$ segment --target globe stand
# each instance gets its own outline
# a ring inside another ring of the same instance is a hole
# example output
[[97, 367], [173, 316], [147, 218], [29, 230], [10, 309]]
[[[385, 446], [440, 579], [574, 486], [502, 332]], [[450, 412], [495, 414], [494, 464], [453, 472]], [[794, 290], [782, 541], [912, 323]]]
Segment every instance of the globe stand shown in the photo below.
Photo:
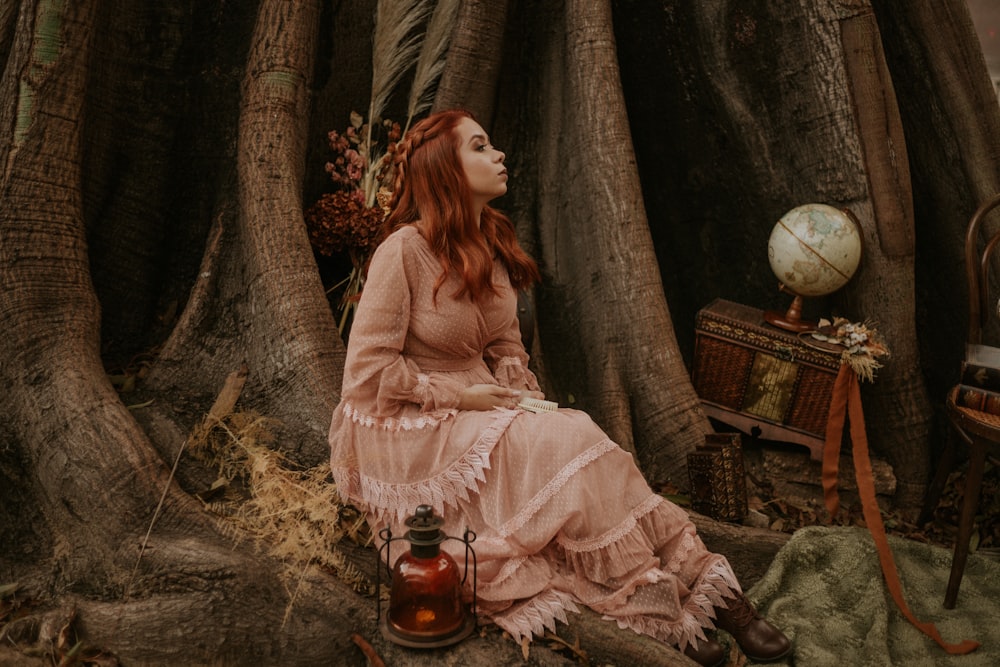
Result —
[[768, 242], [768, 258], [771, 269], [779, 281], [779, 290], [793, 296], [793, 301], [785, 313], [769, 311], [764, 314], [765, 321], [778, 328], [797, 333], [815, 330], [819, 323], [802, 320], [803, 293], [809, 297], [828, 295], [841, 288], [850, 280], [858, 267], [863, 249], [860, 224], [848, 209], [840, 209], [824, 204], [807, 204], [793, 208], [780, 218], [772, 229]]
[[803, 300], [801, 296], [789, 290], [782, 284], [779, 289], [794, 296], [793, 301], [785, 313], [779, 311], [771, 310], [765, 312], [764, 317], [765, 321], [772, 325], [782, 329], [796, 333], [815, 330], [818, 326], [817, 322], [805, 321], [801, 319]]

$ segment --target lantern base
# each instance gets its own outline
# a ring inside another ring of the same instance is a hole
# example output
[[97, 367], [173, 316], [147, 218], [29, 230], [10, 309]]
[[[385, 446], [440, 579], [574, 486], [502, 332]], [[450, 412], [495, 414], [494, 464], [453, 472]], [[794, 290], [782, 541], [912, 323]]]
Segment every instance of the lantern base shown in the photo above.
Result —
[[388, 622], [388, 611], [386, 611], [379, 620], [379, 626], [382, 636], [389, 641], [410, 648], [437, 648], [450, 646], [456, 644], [472, 634], [477, 625], [476, 619], [471, 613], [466, 613], [463, 622], [459, 628], [444, 634], [414, 634], [399, 629], [392, 624]]

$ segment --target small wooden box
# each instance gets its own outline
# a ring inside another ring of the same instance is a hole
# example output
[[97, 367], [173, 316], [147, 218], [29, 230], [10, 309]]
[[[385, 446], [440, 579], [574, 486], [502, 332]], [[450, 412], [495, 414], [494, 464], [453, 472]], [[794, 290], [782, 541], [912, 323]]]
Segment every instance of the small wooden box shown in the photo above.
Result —
[[741, 437], [739, 433], [710, 433], [705, 436], [705, 444], [688, 455], [688, 466], [691, 489], [692, 509], [720, 521], [742, 522], [748, 511], [745, 465], [743, 459]]
[[744, 432], [766, 439], [805, 445], [810, 449], [811, 458], [821, 460], [830, 402], [835, 381], [841, 365], [841, 347], [775, 327], [767, 323], [761, 310], [717, 298], [696, 316], [695, 349], [691, 379], [708, 416]]

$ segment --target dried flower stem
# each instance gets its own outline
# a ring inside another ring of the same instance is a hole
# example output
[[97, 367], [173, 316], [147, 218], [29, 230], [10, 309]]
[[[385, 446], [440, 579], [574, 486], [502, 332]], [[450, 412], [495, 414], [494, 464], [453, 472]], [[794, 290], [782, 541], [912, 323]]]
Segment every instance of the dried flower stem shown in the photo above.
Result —
[[831, 322], [825, 319], [821, 320], [816, 331], [811, 334], [814, 339], [843, 346], [845, 348], [841, 356], [841, 362], [850, 366], [860, 379], [869, 382], [874, 381], [874, 371], [882, 367], [879, 358], [889, 355], [889, 350], [881, 340], [875, 327], [867, 323], [853, 323], [846, 319], [838, 317]]
[[[428, 0], [379, 0], [377, 5], [372, 58], [372, 90], [368, 114], [368, 124], [366, 146], [370, 149], [372, 145], [372, 126], [381, 118], [391, 94], [406, 71], [411, 66], [420, 48], [421, 35], [418, 29], [430, 13], [432, 6]], [[362, 182], [362, 189], [365, 193], [367, 206], [373, 205], [376, 188], [373, 182], [384, 155], [365, 155], [370, 166]]]

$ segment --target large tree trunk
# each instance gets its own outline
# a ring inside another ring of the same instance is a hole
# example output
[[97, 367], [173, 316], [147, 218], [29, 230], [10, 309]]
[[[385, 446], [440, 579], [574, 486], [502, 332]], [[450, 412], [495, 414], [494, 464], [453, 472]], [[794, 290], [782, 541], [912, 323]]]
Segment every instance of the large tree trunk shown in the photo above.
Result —
[[931, 410], [921, 371], [917, 342], [916, 305], [914, 287], [914, 229], [911, 186], [906, 146], [892, 82], [884, 59], [878, 27], [870, 7], [865, 6], [855, 13], [839, 16], [840, 41], [859, 148], [857, 158], [866, 170], [866, 202], [853, 209], [861, 221], [866, 241], [863, 265], [845, 296], [845, 308], [855, 319], [870, 318], [891, 346], [892, 356], [868, 393], [868, 434], [873, 446], [892, 463], [897, 481], [896, 502], [902, 507], [917, 507], [922, 500], [928, 477]]
[[309, 92], [320, 3], [311, 1], [298, 3], [262, 3], [243, 86], [238, 149], [236, 198], [217, 213], [197, 281], [183, 315], [165, 345], [147, 383], [157, 391], [211, 391], [211, 381], [246, 363], [250, 370], [245, 406], [282, 421], [282, 446], [312, 465], [324, 459], [327, 450], [325, 426], [338, 399], [344, 351], [318, 276], [304, 225], [301, 200]]
[[[165, 470], [149, 447], [125, 446], [110, 460], [101, 453], [107, 443], [145, 441], [104, 375], [99, 354], [99, 307], [90, 282], [80, 191], [82, 100], [87, 78], [86, 67], [95, 3], [82, 1], [65, 10], [47, 4], [19, 14], [12, 61], [8, 63], [2, 84], [5, 124], [0, 238], [3, 330], [0, 371], [5, 403], [0, 419], [16, 454], [2, 448], [11, 464], [29, 472], [18, 491], [34, 501], [46, 524], [41, 529], [45, 543], [73, 545], [57, 554], [66, 580], [110, 577], [135, 543], [129, 537], [149, 517], [156, 498], [155, 486], [166, 484]], [[116, 505], [121, 520], [95, 528], [110, 505]]]
[[[695, 311], [719, 296], [765, 308], [787, 308], [789, 298], [776, 292], [777, 281], [766, 262], [767, 239], [774, 222], [794, 206], [815, 201], [850, 208], [860, 220], [866, 244], [862, 267], [850, 285], [832, 298], [806, 302], [809, 317], [839, 314], [854, 320], [872, 320], [894, 353], [866, 395], [872, 446], [895, 464], [902, 504], [916, 504], [926, 479], [930, 407], [923, 386], [916, 346], [912, 210], [906, 148], [871, 9], [864, 3], [779, 2], [750, 8], [741, 3], [719, 0], [682, 8], [669, 2], [670, 11], [621, 14], [625, 30], [648, 30], [653, 40], [630, 40], [622, 57], [625, 69], [655, 59], [673, 64], [669, 75], [645, 77], [646, 68], [624, 75], [633, 129], [645, 128], [639, 159], [641, 173], [659, 176], [645, 184], [646, 198], [655, 214], [651, 222], [671, 307], [677, 321], [691, 322]], [[678, 334], [690, 351], [691, 329]]]
[[[2, 191], [5, 204], [0, 222], [3, 296], [2, 384], [10, 398], [1, 417], [12, 446], [2, 448], [4, 545], [18, 544], [21, 550], [4, 550], [2, 581], [21, 583], [21, 593], [41, 603], [35, 613], [4, 626], [4, 641], [53, 651], [56, 638], [47, 628], [68, 629], [127, 663], [180, 664], [245, 664], [251, 660], [288, 665], [366, 663], [349, 639], [350, 631], [376, 637], [370, 602], [359, 598], [327, 574], [306, 570], [307, 592], [297, 596], [290, 615], [283, 617], [290, 603], [279, 564], [221, 536], [201, 505], [173, 481], [169, 469], [118, 397], [104, 373], [99, 359], [99, 307], [90, 283], [80, 192], [81, 109], [94, 4], [76, 2], [71, 9], [24, 14], [17, 38], [27, 43], [18, 52], [45, 66], [10, 68], [33, 76], [4, 80], [3, 95], [22, 121], [6, 139], [7, 158]], [[282, 57], [281, 41], [271, 31], [286, 30], [291, 37], [310, 24], [311, 4], [276, 1], [262, 3], [247, 77], [243, 174], [245, 213], [235, 218], [239, 234], [220, 229], [208, 239], [204, 273], [213, 273], [229, 242], [248, 247], [240, 256], [252, 276], [255, 258], [268, 270], [270, 247], [295, 252], [266, 234], [260, 218], [270, 211], [279, 222], [288, 216], [282, 184], [300, 182], [296, 170], [285, 180], [286, 157], [302, 149], [293, 142], [286, 153], [278, 135], [272, 137], [276, 152], [263, 151], [261, 117], [301, 110], [304, 61]], [[614, 637], [618, 655], [679, 665], [691, 664], [674, 650], [589, 617], [595, 628], [582, 643], [599, 657]], [[460, 663], [520, 664], [520, 648], [494, 634], [465, 642], [449, 654]], [[210, 309], [212, 289], [197, 287], [171, 347]], [[174, 459], [183, 445], [164, 417], [145, 417], [165, 454]], [[414, 654], [383, 646], [393, 665], [439, 664], [441, 653]], [[294, 333], [295, 315], [265, 287], [257, 306], [279, 314]], [[566, 664], [570, 662], [537, 645], [530, 664]], [[293, 280], [285, 283], [287, 299], [305, 299]], [[197, 387], [206, 388], [217, 374], [202, 356], [207, 376]], [[296, 278], [294, 261], [270, 272]], [[272, 357], [267, 368], [280, 377], [284, 366]], [[271, 179], [254, 179], [257, 169], [266, 169]], [[292, 354], [296, 368], [313, 368]], [[326, 422], [325, 414], [311, 417], [313, 424]], [[300, 67], [283, 68], [275, 63], [297, 62]], [[61, 165], [61, 173], [50, 173], [48, 165]]]
[[[276, 445], [310, 466], [326, 458], [326, 429], [337, 397], [343, 352], [304, 231], [301, 194], [320, 190], [326, 134], [367, 103], [372, 0], [157, 3], [27, 0], [0, 4], [0, 331], [0, 584], [15, 582], [39, 606], [0, 629], [3, 640], [50, 648], [50, 628], [70, 623], [83, 639], [134, 663], [366, 664], [349, 637], [353, 630], [370, 639], [392, 664], [521, 664], [520, 649], [492, 630], [447, 652], [409, 653], [379, 640], [370, 602], [318, 569], [302, 573], [309, 590], [291, 601], [278, 562], [230, 539], [236, 528], [218, 523], [192, 495], [215, 475], [180, 454], [189, 433], [231, 370], [248, 365], [243, 405], [283, 422]], [[638, 458], [651, 480], [685, 483], [684, 456], [708, 428], [684, 369], [697, 309], [719, 296], [765, 307], [787, 306], [766, 263], [766, 240], [773, 222], [790, 207], [813, 200], [850, 206], [862, 221], [868, 248], [863, 269], [841, 296], [812, 303], [812, 313], [874, 319], [895, 353], [865, 396], [872, 440], [896, 465], [904, 505], [918, 495], [927, 458], [929, 409], [920, 370], [927, 370], [932, 401], [954, 377], [964, 326], [959, 240], [969, 213], [998, 183], [1000, 114], [963, 0], [876, 1], [877, 27], [866, 2], [612, 2], [591, 2], [555, 0], [548, 2], [464, 2], [436, 106], [469, 106], [509, 154], [512, 191], [503, 203], [546, 276], [536, 294], [544, 381], [562, 403], [584, 408]], [[594, 662], [685, 664], [678, 653], [586, 614], [559, 632], [580, 641]], [[739, 530], [735, 536], [699, 519], [706, 544], [731, 558], [746, 586], [762, 574], [782, 538]], [[153, 370], [127, 409], [101, 365], [122, 364], [165, 340], [172, 331]], [[528, 664], [565, 665], [571, 660], [535, 643]], [[917, 187], [910, 204], [906, 155]]]
[[[86, 116], [82, 176], [83, 208], [94, 287], [101, 304], [102, 353], [106, 359], [120, 359], [123, 364], [133, 355], [145, 351], [162, 340], [163, 327], [153, 325], [165, 302], [179, 299], [196, 265], [180, 272], [169, 265], [176, 253], [164, 253], [164, 248], [181, 248], [188, 237], [194, 237], [194, 243], [203, 244], [205, 230], [198, 216], [188, 216], [174, 207], [173, 185], [179, 181], [175, 173], [177, 147], [179, 130], [184, 124], [185, 107], [180, 104], [150, 104], [151, 100], [183, 100], [191, 86], [177, 73], [183, 69], [186, 56], [181, 36], [192, 31], [198, 20], [189, 9], [168, 1], [148, 8], [122, 0], [100, 4], [94, 21], [95, 33], [89, 68], [93, 71], [142, 71], [141, 83], [123, 77], [91, 77], [85, 89]], [[141, 64], [132, 63], [136, 41], [149, 34], [149, 25], [159, 26], [154, 48], [148, 49]], [[188, 198], [196, 191], [186, 190]]]
[[[917, 1], [882, 0], [874, 3], [901, 111], [913, 178], [917, 261], [916, 284], [918, 321], [923, 323], [918, 332], [924, 374], [933, 402], [940, 405], [947, 390], [957, 381], [967, 333], [968, 312], [963, 252], [966, 225], [977, 207], [1000, 189], [1000, 119], [996, 92], [988, 72], [965, 0]], [[987, 218], [986, 227], [995, 230], [996, 220]], [[937, 427], [942, 434], [945, 428], [942, 412]]]
[[452, 35], [445, 68], [440, 81], [434, 101], [433, 110], [460, 108], [468, 109], [486, 129], [493, 126], [496, 90], [500, 74], [503, 47], [505, 40], [509, 0], [467, 0], [462, 3]]
[[608, 2], [555, 2], [539, 13], [518, 7], [516, 30], [531, 47], [528, 58], [511, 63], [505, 85], [512, 87], [499, 97], [511, 108], [501, 108], [495, 133], [511, 144], [512, 211], [516, 219], [537, 220], [527, 245], [540, 263], [544, 279], [537, 296], [543, 355], [549, 377], [561, 404], [584, 408], [622, 446], [635, 452], [650, 481], [687, 484], [686, 457], [709, 429], [686, 371], [673, 331], [646, 219], [616, 64], [616, 46]]
[[[82, 106], [96, 2], [44, 3], [20, 14], [14, 52], [23, 61], [8, 64], [1, 91], [7, 116], [18, 120], [7, 125], [0, 219], [0, 316], [4, 333], [0, 347], [4, 409], [0, 416], [6, 439], [2, 451], [5, 501], [3, 581], [21, 583], [22, 594], [55, 607], [49, 617], [68, 620], [70, 604], [86, 616], [81, 629], [89, 641], [110, 649], [125, 661], [199, 664], [246, 660], [247, 650], [289, 664], [319, 663], [349, 645], [344, 629], [363, 603], [327, 575], [320, 579], [312, 596], [304, 596], [291, 620], [281, 625], [288, 595], [276, 564], [245, 549], [235, 550], [198, 503], [171, 481], [168, 468], [118, 397], [103, 370], [99, 353], [99, 308], [90, 280], [80, 188]], [[48, 626], [27, 617], [5, 628], [6, 636], [27, 646]], [[265, 26], [284, 17], [273, 11], [261, 14]], [[317, 633], [308, 642], [289, 641], [306, 630]], [[289, 11], [301, 3], [271, 3]], [[37, 525], [24, 526], [24, 518], [41, 519]]]

